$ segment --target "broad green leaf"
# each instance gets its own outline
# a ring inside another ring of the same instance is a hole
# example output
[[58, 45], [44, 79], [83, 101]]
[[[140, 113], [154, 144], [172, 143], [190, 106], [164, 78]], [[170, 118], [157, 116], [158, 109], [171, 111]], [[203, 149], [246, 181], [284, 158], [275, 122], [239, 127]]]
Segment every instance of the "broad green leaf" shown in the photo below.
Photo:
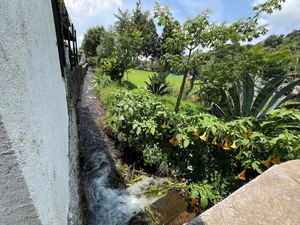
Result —
[[205, 197], [201, 197], [201, 202], [200, 200], [202, 209], [205, 209], [208, 205], [208, 199]]
[[190, 193], [190, 198], [194, 199], [198, 197], [199, 195], [198, 191], [197, 191], [193, 189]]
[[277, 102], [280, 97], [281, 99], [281, 97], [286, 95], [286, 93], [290, 94], [293, 90], [296, 87], [294, 86], [300, 85], [300, 79], [297, 80], [289, 84], [283, 88], [279, 91], [275, 93], [275, 94], [272, 98], [266, 110], [270, 109], [272, 107], [272, 108], [276, 108], [278, 106], [273, 107], [272, 106]]
[[277, 76], [273, 78], [263, 87], [263, 88], [259, 93], [255, 100], [251, 109], [251, 114], [257, 117], [260, 112], [266, 105], [268, 101], [273, 94], [276, 90], [279, 85], [281, 84], [286, 77], [284, 76]]
[[129, 108], [129, 112], [132, 116], [134, 112], [133, 108]]
[[187, 148], [188, 147], [190, 143], [189, 139], [185, 139], [183, 145], [184, 143], [184, 148]]

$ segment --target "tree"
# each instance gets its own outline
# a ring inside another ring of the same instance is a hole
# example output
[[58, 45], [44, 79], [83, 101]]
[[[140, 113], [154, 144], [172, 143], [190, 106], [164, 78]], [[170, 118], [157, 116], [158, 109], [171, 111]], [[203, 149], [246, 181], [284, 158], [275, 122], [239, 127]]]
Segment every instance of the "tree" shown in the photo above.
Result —
[[97, 48], [97, 52], [99, 59], [99, 63], [103, 73], [106, 75], [110, 76], [112, 80], [117, 81], [121, 81], [124, 75], [125, 71], [129, 69], [133, 64], [133, 60], [141, 46], [141, 35], [134, 25], [133, 19], [128, 11], [123, 11], [119, 9], [118, 14], [115, 15], [117, 19], [112, 30], [105, 32], [102, 39], [103, 40]]
[[161, 42], [160, 41], [159, 36], [157, 33], [155, 24], [152, 17], [150, 16], [150, 12], [148, 11], [143, 11], [141, 1], [139, 0], [136, 4], [136, 8], [134, 12], [133, 13], [133, 21], [137, 29], [141, 34], [142, 40], [141, 46], [138, 52], [138, 55], [146, 57], [146, 58], [151, 57], [152, 59], [156, 59], [160, 57]]
[[272, 14], [274, 11], [281, 10], [282, 6], [282, 4], [287, 0], [267, 0], [265, 2], [254, 7], [254, 11], [256, 12], [256, 16], [253, 18], [257, 18], [260, 14], [264, 12], [268, 14]]
[[176, 54], [181, 56], [181, 62], [185, 64], [182, 66], [184, 69], [184, 75], [178, 96], [175, 108], [175, 112], [178, 112], [184, 89], [187, 77], [190, 71], [190, 64], [192, 52], [200, 48], [209, 48], [211, 49], [224, 44], [229, 41], [237, 42], [239, 41], [250, 40], [254, 37], [257, 37], [261, 34], [266, 32], [264, 25], [259, 27], [257, 25], [257, 20], [249, 18], [245, 21], [240, 20], [228, 27], [225, 23], [219, 25], [209, 22], [209, 11], [205, 11], [194, 18], [188, 18], [182, 26], [174, 20], [173, 16], [168, 8], [161, 8], [158, 2], [155, 6], [155, 15], [159, 20], [158, 24], [164, 27], [172, 27], [171, 34], [166, 40], [163, 46], [167, 51], [173, 53], [171, 49], [182, 49], [182, 52], [187, 52], [187, 56]]
[[125, 71], [129, 69], [142, 44], [142, 38], [141, 33], [136, 27], [134, 23], [132, 15], [127, 11], [123, 11], [119, 9], [119, 14], [115, 15], [117, 19], [114, 27], [116, 36], [116, 56], [120, 66], [120, 72], [118, 76], [117, 80], [121, 80], [124, 75]]
[[268, 47], [275, 48], [282, 44], [284, 35], [270, 35], [263, 43], [265, 47]]
[[97, 55], [97, 51], [96, 50], [98, 45], [101, 43], [105, 30], [102, 26], [98, 26], [98, 27], [91, 28], [85, 33], [84, 38], [82, 44], [83, 49], [86, 56], [89, 57], [95, 56]]
[[270, 78], [274, 76], [275, 75], [283, 75], [287, 74], [291, 67], [292, 61], [293, 61], [293, 57], [290, 50], [282, 50], [280, 51], [271, 52], [265, 55], [264, 59], [265, 63], [264, 68], [264, 75], [266, 78]]

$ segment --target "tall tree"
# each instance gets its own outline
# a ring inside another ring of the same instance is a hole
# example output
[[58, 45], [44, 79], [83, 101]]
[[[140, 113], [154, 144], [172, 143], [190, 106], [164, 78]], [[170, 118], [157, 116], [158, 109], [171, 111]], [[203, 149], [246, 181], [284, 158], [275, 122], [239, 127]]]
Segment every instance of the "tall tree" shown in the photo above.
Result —
[[97, 54], [97, 50], [96, 52], [97, 46], [101, 43], [105, 30], [102, 26], [98, 26], [98, 27], [91, 28], [85, 33], [82, 45], [84, 52], [87, 57], [96, 56]]
[[138, 53], [139, 56], [143, 56], [147, 58], [150, 57], [153, 59], [159, 58], [160, 54], [160, 48], [161, 50], [159, 36], [157, 32], [155, 24], [152, 17], [151, 16], [149, 11], [144, 11], [142, 8], [141, 0], [140, 0], [138, 1], [137, 1], [135, 10], [133, 12], [133, 20], [136, 27], [140, 32], [142, 37], [142, 41], [141, 46]]

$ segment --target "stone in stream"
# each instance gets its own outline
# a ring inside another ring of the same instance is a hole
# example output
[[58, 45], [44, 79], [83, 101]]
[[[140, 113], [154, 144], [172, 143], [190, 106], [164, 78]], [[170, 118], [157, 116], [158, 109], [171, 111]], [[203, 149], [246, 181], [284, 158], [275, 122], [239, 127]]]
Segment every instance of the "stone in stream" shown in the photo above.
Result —
[[300, 225], [300, 160], [294, 160], [278, 165], [272, 167], [261, 175], [256, 178], [236, 191], [224, 200], [205, 212], [187, 225]]
[[152, 196], [147, 196], [147, 190], [145, 187], [153, 186], [151, 185], [160, 186], [168, 180], [163, 178], [159, 178], [145, 177], [144, 179], [131, 186], [127, 190], [130, 194], [140, 198], [139, 202], [143, 199], [145, 207], [145, 211], [139, 213], [134, 216], [129, 220], [128, 225], [152, 225], [165, 224], [180, 225], [185, 222], [189, 221], [198, 215], [194, 212], [187, 212], [188, 204], [182, 196], [176, 191], [172, 191], [168, 193], [163, 196], [159, 197], [156, 194]]
[[187, 210], [188, 205], [184, 198], [177, 192], [173, 191], [175, 192], [170, 192], [166, 194], [166, 195], [159, 199], [151, 205], [151, 208], [152, 212], [158, 213], [160, 215], [162, 224], [170, 224], [174, 219]]

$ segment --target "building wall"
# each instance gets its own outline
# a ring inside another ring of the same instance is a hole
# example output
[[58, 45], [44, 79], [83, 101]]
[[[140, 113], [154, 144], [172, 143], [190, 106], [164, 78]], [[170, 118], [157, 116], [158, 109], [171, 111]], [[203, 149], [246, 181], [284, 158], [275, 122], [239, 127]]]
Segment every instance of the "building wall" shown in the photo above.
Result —
[[[68, 129], [68, 116], [65, 83], [61, 75], [56, 39], [51, 2], [50, 0], [0, 0], [0, 114], [1, 120], [0, 139], [1, 143], [0, 150], [0, 224], [23, 224], [63, 225], [67, 223], [70, 199], [69, 186]], [[19, 215], [20, 220], [11, 220]]]

